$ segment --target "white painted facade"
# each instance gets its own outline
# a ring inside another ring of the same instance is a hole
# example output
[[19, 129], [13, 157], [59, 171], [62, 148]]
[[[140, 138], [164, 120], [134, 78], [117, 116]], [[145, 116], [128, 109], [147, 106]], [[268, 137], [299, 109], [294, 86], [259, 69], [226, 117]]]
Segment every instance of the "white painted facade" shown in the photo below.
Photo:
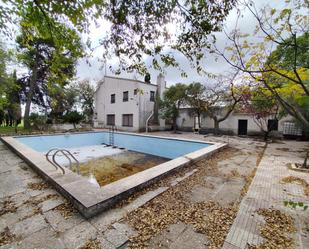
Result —
[[[239, 131], [239, 120], [247, 120], [247, 135], [257, 135], [262, 133], [260, 126], [254, 121], [253, 116], [247, 113], [239, 113], [235, 112], [230, 114], [230, 116], [224, 121], [220, 122], [219, 127], [220, 131], [228, 133], [237, 135]], [[192, 131], [195, 124], [194, 120], [196, 115], [195, 116], [189, 108], [185, 108], [180, 110], [179, 116], [177, 120], [177, 125], [180, 130]], [[275, 134], [284, 134], [285, 123], [294, 123], [293, 118], [289, 115], [282, 118], [278, 121], [278, 130], [272, 132]], [[201, 122], [201, 128], [211, 131], [214, 127], [214, 122], [211, 118], [206, 115], [201, 115], [200, 124]], [[269, 120], [274, 119], [270, 115]], [[298, 136], [301, 133], [298, 131]], [[264, 127], [265, 130], [268, 127]]]
[[[95, 112], [94, 125], [95, 127], [106, 128], [110, 127], [107, 121], [107, 115], [115, 115], [115, 125], [118, 130], [133, 131], [143, 131], [146, 127], [146, 121], [154, 111], [154, 109], [156, 94], [162, 96], [166, 87], [166, 83], [163, 75], [160, 74], [157, 79], [157, 85], [151, 84], [136, 80], [105, 76], [103, 80], [98, 85], [95, 95]], [[133, 123], [129, 126], [123, 124], [123, 115], [127, 115], [125, 114], [133, 115]], [[164, 120], [159, 120], [160, 124], [159, 128], [163, 129], [165, 128], [165, 124]], [[128, 101], [123, 101], [124, 92], [128, 92]], [[115, 93], [115, 103], [111, 103], [111, 95]], [[154, 99], [151, 99], [151, 94], [154, 95]]]

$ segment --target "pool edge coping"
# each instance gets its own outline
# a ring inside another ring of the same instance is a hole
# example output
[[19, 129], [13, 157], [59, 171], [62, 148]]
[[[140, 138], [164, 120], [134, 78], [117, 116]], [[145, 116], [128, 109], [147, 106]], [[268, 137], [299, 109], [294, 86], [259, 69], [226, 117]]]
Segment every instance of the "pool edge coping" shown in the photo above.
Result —
[[[192, 142], [200, 142], [212, 145], [184, 155], [132, 175], [121, 179], [99, 188], [91, 184], [84, 178], [80, 176], [68, 169], [65, 169], [66, 173], [64, 175], [51, 164], [48, 162], [42, 153], [38, 152], [15, 139], [15, 136], [0, 137], [0, 140], [25, 161], [41, 176], [46, 180], [59, 192], [72, 202], [82, 215], [89, 218], [107, 209], [122, 199], [128, 196], [142, 188], [147, 186], [167, 175], [180, 169], [191, 162], [207, 157], [228, 145], [224, 143], [212, 143], [196, 140], [185, 139], [146, 135], [148, 137], [152, 137], [166, 139], [173, 139]], [[71, 177], [69, 182], [65, 182], [66, 178]], [[140, 134], [123, 133], [131, 135], [142, 135]], [[62, 135], [60, 134], [47, 134], [50, 135]]]

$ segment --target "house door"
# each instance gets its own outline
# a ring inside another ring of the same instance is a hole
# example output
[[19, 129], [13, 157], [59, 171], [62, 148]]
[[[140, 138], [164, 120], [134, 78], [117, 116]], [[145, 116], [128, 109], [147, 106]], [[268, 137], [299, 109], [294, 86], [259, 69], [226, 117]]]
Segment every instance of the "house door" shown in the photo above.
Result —
[[247, 131], [248, 121], [246, 120], [239, 119], [238, 122], [238, 135], [247, 135]]

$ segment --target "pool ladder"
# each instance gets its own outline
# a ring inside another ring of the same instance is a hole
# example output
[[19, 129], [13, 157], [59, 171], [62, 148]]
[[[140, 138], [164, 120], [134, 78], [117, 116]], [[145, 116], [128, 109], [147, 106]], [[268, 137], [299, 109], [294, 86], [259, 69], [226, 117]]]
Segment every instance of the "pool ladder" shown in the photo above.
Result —
[[[54, 148], [52, 149], [51, 149], [45, 154], [46, 158], [47, 161], [50, 162], [57, 170], [58, 168], [63, 172], [61, 173], [65, 174], [65, 170], [64, 169], [56, 160], [56, 156], [59, 152], [60, 153], [66, 157], [69, 161], [70, 165], [70, 169], [72, 170], [72, 159], [76, 162], [77, 172], [77, 174], [80, 174], [80, 166], [79, 162], [73, 154], [69, 151], [65, 149], [62, 149]], [[53, 152], [54, 152], [52, 155], [50, 154]], [[52, 161], [50, 158], [51, 155]]]
[[116, 130], [116, 127], [115, 126], [111, 126], [110, 128], [109, 126], [109, 144], [110, 146], [114, 146], [114, 134]]

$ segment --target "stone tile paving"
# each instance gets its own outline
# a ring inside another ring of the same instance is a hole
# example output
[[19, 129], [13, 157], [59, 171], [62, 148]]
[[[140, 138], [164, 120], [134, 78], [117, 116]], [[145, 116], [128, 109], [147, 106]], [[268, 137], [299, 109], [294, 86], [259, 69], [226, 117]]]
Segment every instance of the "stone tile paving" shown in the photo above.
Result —
[[[153, 198], [158, 194], [165, 190], [165, 188], [161, 188], [147, 193], [139, 197], [134, 201], [122, 208], [117, 208], [101, 214], [90, 220], [86, 220], [79, 213], [75, 212], [65, 218], [57, 208], [66, 201], [61, 195], [51, 188], [39, 190], [34, 190], [29, 188], [28, 183], [39, 183], [43, 180], [25, 164], [22, 160], [9, 150], [2, 144], [0, 144], [0, 218], [0, 234], [7, 228], [15, 236], [14, 241], [8, 244], [1, 244], [1, 234], [0, 237], [0, 249], [21, 249], [42, 248], [47, 249], [78, 248], [82, 246], [90, 239], [96, 239], [100, 241], [101, 248], [108, 249], [114, 249], [120, 246], [128, 240], [128, 236], [132, 235], [133, 230], [119, 221], [126, 213], [138, 207]], [[8, 211], [4, 204], [9, 201], [12, 205]], [[108, 227], [114, 223], [113, 227]]]
[[[250, 174], [256, 166], [259, 156], [263, 149], [264, 142], [256, 141], [252, 139], [244, 139], [221, 137], [206, 137], [190, 133], [174, 134], [163, 132], [158, 132], [153, 135], [176, 136], [190, 138], [202, 139], [206, 141], [212, 140], [214, 142], [228, 142], [232, 147], [236, 148], [230, 157], [224, 160], [220, 159], [216, 167], [208, 170], [207, 160], [203, 160], [196, 164], [205, 168], [206, 172], [203, 170], [198, 170], [195, 174], [190, 177], [189, 182], [183, 180], [182, 185], [190, 185], [189, 190], [176, 187], [175, 192], [180, 193], [185, 203], [206, 203], [212, 201], [216, 201], [222, 208], [237, 202], [241, 199], [241, 192], [246, 182], [244, 178]], [[178, 221], [176, 224], [169, 224], [165, 229], [154, 235], [148, 242], [147, 248], [177, 248], [181, 249], [196, 248], [218, 248], [207, 238], [207, 234], [198, 232], [192, 225]], [[182, 213], [178, 206], [174, 206], [172, 202], [166, 205], [169, 210], [166, 214], [160, 210], [157, 215], [163, 219], [173, 217], [173, 212], [178, 213]], [[152, 209], [152, 204], [148, 205], [148, 212], [156, 211], [156, 202], [169, 202], [169, 198], [168, 193], [156, 198]], [[161, 224], [160, 218], [154, 222]], [[206, 217], [212, 214], [204, 213]], [[146, 238], [149, 231], [145, 231]], [[171, 218], [172, 222], [178, 219]], [[137, 243], [138, 240], [133, 240], [133, 243]], [[172, 192], [172, 199], [175, 197]], [[144, 215], [143, 210], [140, 215]], [[149, 213], [151, 216], [156, 214]], [[216, 228], [220, 230], [220, 226]], [[181, 199], [179, 203], [181, 206]], [[130, 221], [130, 214], [128, 218]], [[155, 227], [153, 230], [156, 231]], [[216, 238], [211, 239], [216, 240]]]
[[287, 163], [301, 163], [304, 155], [303, 149], [308, 148], [309, 143], [290, 141], [285, 141], [281, 143], [272, 143], [268, 145], [251, 185], [246, 195], [242, 200], [238, 213], [230, 230], [222, 248], [225, 249], [241, 249], [246, 248], [250, 245], [258, 245], [262, 243], [263, 239], [260, 234], [260, 229], [264, 222], [263, 218], [255, 212], [261, 208], [272, 208], [280, 210], [290, 215], [295, 218], [297, 231], [294, 237], [295, 241], [295, 248], [304, 249], [309, 247], [309, 216], [308, 211], [294, 210], [289, 207], [284, 207], [284, 201], [289, 200], [296, 202], [303, 202], [309, 204], [309, 197], [305, 196], [302, 187], [296, 184], [283, 184], [279, 182], [285, 177], [292, 176], [299, 177], [309, 182], [309, 173], [299, 172], [291, 170], [287, 168]]
[[[28, 184], [39, 183], [43, 182], [41, 178], [26, 164], [0, 142], [0, 219], [0, 249], [12, 248], [16, 249], [47, 248], [59, 249], [66, 248], [78, 248], [84, 245], [87, 241], [97, 239], [100, 243], [100, 247], [106, 249], [125, 248], [124, 244], [128, 241], [128, 237], [133, 235], [135, 231], [126, 224], [122, 222], [122, 218], [128, 213], [141, 206], [158, 195], [167, 190], [167, 187], [159, 187], [146, 192], [127, 204], [107, 211], [88, 220], [75, 211], [69, 215], [65, 216], [57, 208], [67, 201], [53, 189], [49, 187], [39, 190], [30, 188]], [[9, 229], [10, 233], [15, 236], [14, 240], [8, 244], [2, 244], [2, 233], [5, 229]], [[170, 183], [174, 185], [181, 181], [181, 178], [176, 178]], [[12, 205], [9, 210], [5, 205], [9, 201]], [[190, 172], [182, 178], [188, 177], [191, 173]]]
[[[106, 249], [125, 248], [125, 241], [136, 232], [121, 219], [129, 212], [137, 208], [166, 190], [165, 186], [146, 192], [125, 206], [112, 209], [91, 219], [87, 220], [75, 212], [68, 217], [64, 217], [57, 207], [67, 201], [51, 188], [37, 190], [29, 189], [28, 184], [42, 181], [22, 160], [0, 143], [0, 210], [3, 209], [4, 202], [9, 200], [13, 203], [16, 210], [0, 214], [0, 234], [6, 227], [17, 236], [11, 243], [0, 246], [1, 249], [14, 248], [18, 249], [25, 248], [77, 248], [83, 245], [90, 239], [98, 239], [101, 247]], [[259, 152], [264, 143], [253, 139], [220, 137], [206, 137], [189, 133], [177, 135], [181, 137], [201, 139], [208, 141], [221, 142], [228, 142], [231, 146], [240, 150], [231, 160], [223, 160], [217, 165], [222, 176], [208, 175], [203, 186], [194, 186], [191, 194], [187, 199], [194, 202], [202, 200], [206, 197], [221, 200], [223, 205], [227, 202], [234, 201], [239, 197], [239, 188], [244, 184], [240, 177], [229, 177], [232, 171], [247, 175], [251, 172], [254, 166]], [[195, 232], [191, 225], [180, 223], [173, 224], [159, 236], [153, 238], [151, 242], [155, 249], [166, 237], [169, 242], [168, 248], [207, 248], [208, 240], [206, 236]], [[289, 160], [299, 159], [297, 149], [292, 142], [287, 146], [281, 143], [271, 150], [266, 150], [270, 162], [287, 160], [285, 156], [286, 152], [275, 149], [279, 146], [292, 147], [296, 153], [289, 153]], [[295, 184], [286, 184], [271, 191], [271, 195], [276, 196], [284, 187], [289, 194], [288, 199], [301, 200], [303, 194], [301, 188], [293, 187]], [[253, 191], [252, 196], [244, 201], [247, 207], [257, 202], [254, 196], [258, 193]], [[260, 241], [259, 237], [250, 232], [247, 237], [256, 242]], [[182, 178], [171, 180], [171, 185], [176, 185]], [[252, 224], [261, 223], [263, 219], [257, 217]], [[188, 178], [198, 172], [194, 171], [186, 174]], [[278, 170], [282, 177], [286, 175], [283, 170]], [[160, 135], [175, 136], [169, 133], [163, 133]], [[306, 243], [305, 237], [301, 236], [302, 242]], [[265, 182], [255, 185], [260, 188]], [[252, 225], [249, 231], [253, 231], [254, 225]], [[231, 188], [235, 189], [231, 195]], [[271, 176], [262, 174], [267, 178]], [[291, 172], [296, 175], [301, 173]], [[304, 230], [304, 224], [300, 224]], [[264, 206], [268, 204], [266, 200]]]

